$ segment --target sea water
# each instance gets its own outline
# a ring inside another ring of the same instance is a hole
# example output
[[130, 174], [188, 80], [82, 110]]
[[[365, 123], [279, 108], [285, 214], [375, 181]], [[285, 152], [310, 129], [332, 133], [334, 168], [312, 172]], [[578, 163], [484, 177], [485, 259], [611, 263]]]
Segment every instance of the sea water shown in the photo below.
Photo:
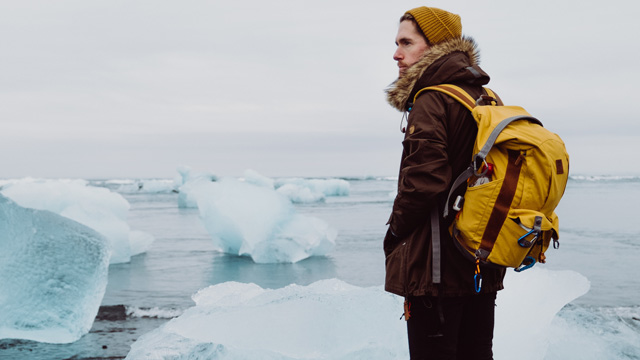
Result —
[[[336, 278], [357, 286], [378, 286], [384, 282], [384, 257], [382, 251], [382, 240], [395, 193], [396, 180], [391, 178], [351, 178], [349, 196], [328, 197], [324, 202], [296, 204], [298, 212], [322, 218], [339, 232], [335, 248], [329, 256], [311, 258], [292, 264], [256, 264], [250, 258], [227, 255], [216, 251], [196, 209], [177, 207], [178, 195], [159, 185], [158, 191], [138, 191], [137, 180], [109, 181], [91, 181], [93, 186], [104, 186], [121, 193], [131, 204], [129, 223], [131, 227], [153, 234], [157, 239], [147, 253], [133, 257], [130, 263], [110, 265], [109, 280], [102, 310], [90, 333], [73, 344], [47, 344], [28, 341], [0, 340], [0, 359], [43, 359], [124, 358], [132, 342], [192, 306], [191, 294], [209, 285], [232, 281], [256, 284], [264, 288], [280, 288], [290, 284], [308, 285], [318, 280]], [[588, 177], [572, 176], [557, 212], [561, 222], [560, 249], [547, 251], [548, 264], [540, 265], [551, 270], [573, 269], [591, 280], [591, 290], [564, 308], [555, 319], [552, 328], [552, 339], [544, 359], [640, 359], [640, 281], [636, 265], [640, 254], [639, 231], [635, 209], [640, 200], [640, 177]], [[114, 314], [109, 315], [109, 309], [124, 309]]]

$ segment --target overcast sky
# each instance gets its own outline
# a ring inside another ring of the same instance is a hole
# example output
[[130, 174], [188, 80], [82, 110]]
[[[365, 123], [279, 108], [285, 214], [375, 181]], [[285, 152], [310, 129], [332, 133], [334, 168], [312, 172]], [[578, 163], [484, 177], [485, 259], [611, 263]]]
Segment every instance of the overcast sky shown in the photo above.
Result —
[[392, 58], [398, 18], [408, 9], [424, 5], [440, 7], [462, 16], [463, 33], [474, 37], [480, 46], [482, 67], [493, 77], [490, 85], [507, 104], [520, 104], [566, 141], [571, 157], [572, 174], [640, 174], [638, 155], [640, 128], [638, 111], [640, 4], [629, 0], [597, 1], [474, 1], [329, 0], [317, 1], [271, 0], [219, 1], [114, 0], [38, 1], [1, 1], [0, 7], [0, 177], [71, 177], [92, 178], [173, 177], [181, 164], [223, 175], [240, 175], [249, 168], [268, 176], [337, 176], [396, 175], [401, 153], [400, 113], [386, 104], [384, 90], [397, 76], [397, 67]]

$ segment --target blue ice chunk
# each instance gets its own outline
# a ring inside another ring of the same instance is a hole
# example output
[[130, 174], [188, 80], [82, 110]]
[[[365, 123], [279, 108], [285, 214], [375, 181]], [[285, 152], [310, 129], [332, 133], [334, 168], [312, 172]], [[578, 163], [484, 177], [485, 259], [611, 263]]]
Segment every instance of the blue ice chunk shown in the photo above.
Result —
[[0, 315], [0, 338], [26, 339], [51, 343], [67, 343], [75, 341], [90, 330], [106, 289], [110, 253], [109, 242], [105, 237], [89, 227], [49, 211], [24, 208], [0, 194]]

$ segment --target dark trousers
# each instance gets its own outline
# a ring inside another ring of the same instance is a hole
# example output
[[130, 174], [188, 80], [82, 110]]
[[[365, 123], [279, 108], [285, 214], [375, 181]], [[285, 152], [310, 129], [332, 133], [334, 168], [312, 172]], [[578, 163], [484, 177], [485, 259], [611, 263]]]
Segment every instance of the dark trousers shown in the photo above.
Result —
[[407, 299], [410, 304], [410, 317], [407, 322], [408, 330], [409, 347], [411, 360], [430, 360], [434, 359], [443, 360], [489, 360], [493, 359], [492, 347], [496, 293], [489, 293], [462, 297], [446, 297], [442, 298], [427, 296], [411, 297]]

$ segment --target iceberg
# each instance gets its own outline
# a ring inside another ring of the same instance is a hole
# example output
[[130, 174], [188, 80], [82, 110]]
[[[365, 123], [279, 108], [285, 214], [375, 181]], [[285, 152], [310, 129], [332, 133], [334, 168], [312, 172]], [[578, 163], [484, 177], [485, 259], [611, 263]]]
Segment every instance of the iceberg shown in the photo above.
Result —
[[571, 301], [587, 293], [590, 287], [589, 281], [582, 275], [574, 271], [552, 271], [541, 268], [534, 268], [518, 273], [508, 271], [504, 281], [505, 290], [500, 291], [496, 302], [495, 331], [494, 342], [494, 359], [503, 359], [536, 360], [543, 358], [551, 339], [549, 335], [552, 321], [560, 310]]
[[291, 285], [277, 290], [264, 289], [256, 285], [231, 282], [215, 285], [201, 290], [192, 297], [196, 305], [158, 329], [144, 335], [133, 345], [126, 359], [180, 358], [201, 359], [351, 359], [408, 359], [405, 347], [405, 323], [398, 320], [399, 312], [402, 307], [402, 299], [385, 292], [380, 288], [361, 288], [347, 284], [337, 279], [319, 281], [308, 286]]
[[314, 192], [322, 194], [326, 196], [348, 196], [350, 193], [350, 186], [348, 181], [341, 179], [315, 179], [293, 178], [285, 178], [279, 179], [275, 182], [276, 189], [287, 184], [292, 184], [303, 188], [307, 188]]
[[347, 196], [350, 194], [350, 185], [348, 181], [341, 179], [314, 179], [292, 178], [283, 178], [274, 181], [274, 185], [277, 191], [286, 196], [294, 203], [312, 203], [325, 201], [326, 197]]
[[210, 181], [217, 181], [217, 176], [210, 172], [193, 170], [190, 166], [182, 165], [177, 168], [177, 172], [179, 173], [179, 177], [175, 178], [174, 182], [178, 187], [191, 181], [200, 179], [204, 179]]
[[111, 243], [112, 253], [110, 263], [125, 263], [131, 260], [133, 246], [134, 251], [146, 251], [154, 238], [149, 234], [143, 236], [138, 232], [131, 235], [129, 226], [127, 222], [127, 217], [130, 206], [127, 200], [119, 194], [112, 192], [107, 188], [88, 186], [85, 180], [44, 180], [24, 179], [6, 184], [0, 189], [0, 193], [24, 207], [42, 210], [48, 210], [92, 228], [106, 237]]
[[337, 232], [320, 219], [308, 216], [297, 214], [291, 202], [271, 188], [231, 178], [223, 178], [216, 182], [199, 183], [198, 190], [194, 192], [201, 218], [216, 247], [223, 252], [235, 255], [249, 256], [257, 263], [293, 263], [312, 256], [324, 256], [334, 248]]
[[294, 203], [314, 203], [321, 202], [325, 201], [326, 196], [322, 193], [312, 191], [310, 188], [304, 187], [294, 184], [284, 184], [277, 189], [277, 192], [283, 195], [288, 198]]
[[[400, 320], [403, 298], [384, 292], [382, 287], [360, 288], [336, 279], [318, 281], [308, 286], [291, 285], [277, 290], [264, 289], [254, 284], [227, 282], [202, 289], [191, 297], [196, 305], [157, 329], [142, 336], [132, 346], [126, 360], [168, 358], [238, 360], [243, 359], [271, 359], [275, 360], [304, 359], [383, 360], [408, 359], [408, 353], [405, 320]], [[589, 283], [583, 276], [571, 271], [552, 272], [541, 269], [530, 269], [525, 277], [510, 272], [507, 276], [507, 288], [499, 293], [497, 306], [494, 351], [496, 359], [544, 359], [552, 319], [566, 303], [584, 294], [589, 289]]]
[[218, 177], [211, 173], [194, 171], [190, 166], [180, 166], [177, 170], [180, 176], [175, 178], [174, 182], [178, 192], [178, 208], [197, 208], [197, 195], [199, 191], [209, 183], [217, 181]]
[[152, 245], [155, 240], [154, 236], [146, 232], [136, 230], [132, 230], [129, 234], [130, 251], [130, 255], [133, 256], [145, 253], [150, 249]]
[[123, 194], [137, 194], [141, 193], [152, 194], [168, 194], [176, 191], [175, 182], [174, 180], [160, 179], [142, 179], [138, 180], [126, 179], [124, 180], [109, 180], [101, 182], [102, 186], [114, 189], [117, 192]]
[[[350, 193], [350, 185], [348, 181], [341, 179], [317, 179], [289, 178], [273, 179], [265, 176], [251, 169], [247, 169], [240, 180], [250, 184], [270, 189], [274, 189], [294, 203], [313, 203], [325, 201], [326, 197], [339, 196], [348, 196]], [[208, 172], [197, 172], [186, 166], [182, 166], [177, 169], [181, 176], [175, 180], [177, 190], [179, 193], [178, 202], [179, 208], [197, 208], [197, 193], [208, 183], [218, 181], [218, 177]]]
[[262, 175], [252, 170], [246, 170], [244, 176], [244, 181], [256, 185], [272, 189], [276, 189], [277, 192], [285, 196], [293, 203], [308, 203], [323, 202], [327, 196], [349, 196], [350, 189], [348, 181], [340, 179], [314, 179], [292, 178], [284, 178], [275, 180]]
[[198, 194], [212, 181], [207, 179], [195, 179], [184, 184], [179, 187], [178, 202], [178, 208], [198, 208], [197, 202]]
[[274, 180], [259, 173], [251, 169], [247, 169], [244, 173], [244, 181], [259, 186], [265, 187], [271, 189], [275, 189], [275, 182]]
[[23, 339], [52, 343], [68, 343], [76, 341], [90, 330], [106, 289], [110, 251], [109, 242], [103, 235], [84, 225], [51, 212], [24, 208], [0, 194], [0, 315], [0, 338]]

